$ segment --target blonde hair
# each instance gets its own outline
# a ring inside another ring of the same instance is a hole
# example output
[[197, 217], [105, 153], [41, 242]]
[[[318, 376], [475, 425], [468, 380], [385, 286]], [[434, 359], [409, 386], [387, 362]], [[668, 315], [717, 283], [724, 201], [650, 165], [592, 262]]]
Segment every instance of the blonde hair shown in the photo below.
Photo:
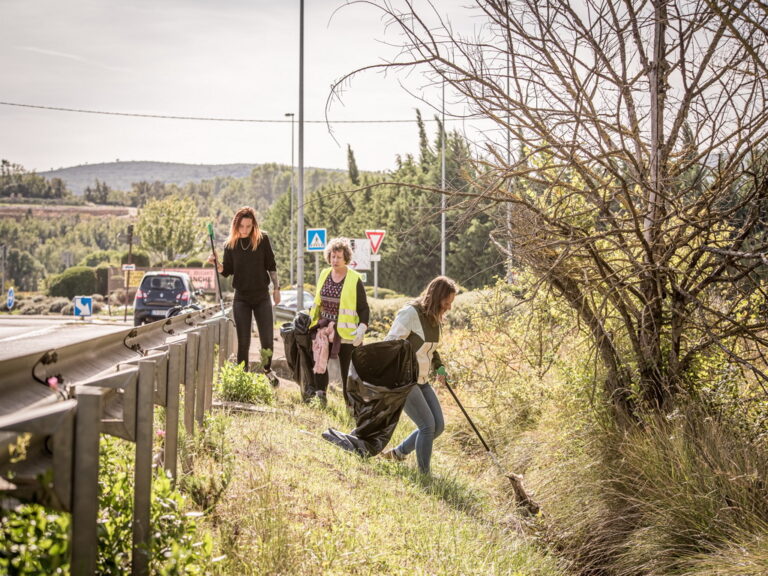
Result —
[[345, 264], [349, 264], [352, 259], [352, 251], [349, 239], [342, 237], [332, 239], [328, 242], [324, 250], [324, 257], [327, 263], [330, 264], [330, 257], [332, 252], [342, 251], [345, 259]]
[[235, 248], [240, 237], [239, 232], [239, 228], [240, 224], [243, 219], [249, 219], [253, 220], [253, 226], [250, 237], [251, 250], [256, 250], [262, 239], [262, 233], [257, 220], [255, 211], [251, 206], [246, 206], [239, 209], [235, 214], [232, 220], [230, 233], [225, 245], [231, 249]]
[[443, 314], [442, 307], [442, 303], [447, 297], [458, 292], [456, 283], [451, 279], [445, 276], [437, 276], [432, 280], [421, 294], [413, 303], [416, 306], [420, 307], [433, 324], [437, 325], [441, 323]]

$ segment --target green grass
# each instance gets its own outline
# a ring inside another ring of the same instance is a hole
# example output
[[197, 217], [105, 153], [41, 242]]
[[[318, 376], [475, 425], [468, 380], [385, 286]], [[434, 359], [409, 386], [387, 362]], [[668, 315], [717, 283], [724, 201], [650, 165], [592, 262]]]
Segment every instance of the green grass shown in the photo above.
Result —
[[[556, 562], [518, 531], [520, 524], [505, 490], [505, 481], [492, 472], [488, 462], [463, 454], [449, 432], [437, 440], [431, 479], [417, 473], [414, 460], [395, 463], [378, 458], [362, 459], [324, 441], [319, 434], [330, 426], [347, 431], [352, 425], [337, 393], [331, 394], [328, 408], [299, 403], [297, 390], [279, 389], [277, 412], [233, 415], [228, 431], [238, 468], [229, 488], [209, 518], [221, 552], [227, 556], [221, 573], [241, 576], [270, 574], [323, 575], [439, 574], [444, 575], [563, 575]], [[396, 442], [412, 428], [406, 417], [396, 432]]]

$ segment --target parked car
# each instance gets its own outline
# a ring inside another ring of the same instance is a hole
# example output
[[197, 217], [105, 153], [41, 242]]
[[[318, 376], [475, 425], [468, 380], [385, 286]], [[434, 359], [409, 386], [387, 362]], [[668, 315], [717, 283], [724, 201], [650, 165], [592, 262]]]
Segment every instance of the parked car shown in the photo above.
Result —
[[[289, 321], [294, 319], [297, 311], [297, 290], [293, 289], [281, 290], [281, 301], [279, 305], [273, 306], [274, 314], [276, 319]], [[314, 299], [314, 295], [305, 290], [303, 294], [303, 307], [307, 310], [312, 306]]]
[[146, 272], [135, 295], [134, 306], [134, 325], [136, 326], [166, 318], [170, 310], [179, 307], [184, 308], [197, 303], [196, 292], [188, 275], [180, 272]]

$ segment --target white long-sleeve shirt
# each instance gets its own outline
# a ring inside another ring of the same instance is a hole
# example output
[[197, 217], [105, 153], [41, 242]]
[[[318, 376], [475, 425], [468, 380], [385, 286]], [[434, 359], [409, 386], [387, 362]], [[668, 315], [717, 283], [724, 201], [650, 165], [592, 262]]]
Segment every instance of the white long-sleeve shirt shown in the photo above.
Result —
[[410, 341], [412, 348], [416, 354], [419, 369], [417, 383], [428, 383], [430, 378], [431, 368], [436, 369], [443, 364], [437, 351], [440, 338], [440, 327], [431, 324], [428, 320], [412, 303], [399, 310], [388, 334], [384, 340], [405, 339]]

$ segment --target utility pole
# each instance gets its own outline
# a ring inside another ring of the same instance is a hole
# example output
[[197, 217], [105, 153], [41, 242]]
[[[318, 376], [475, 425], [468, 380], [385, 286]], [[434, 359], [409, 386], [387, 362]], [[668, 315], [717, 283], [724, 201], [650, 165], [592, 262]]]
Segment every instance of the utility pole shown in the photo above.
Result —
[[293, 213], [294, 179], [294, 121], [295, 113], [286, 113], [285, 116], [291, 118], [291, 177], [290, 186], [289, 209], [289, 229], [290, 233], [289, 246], [289, 286], [294, 286], [294, 261], [293, 257], [294, 243], [294, 217]]
[[304, 252], [303, 248], [304, 238], [304, 114], [304, 0], [300, 0], [300, 35], [299, 58], [299, 121], [298, 164], [297, 211], [297, 259], [296, 263], [297, 285], [297, 311], [304, 309]]
[[[124, 322], [127, 322], [127, 313], [130, 289], [130, 277], [131, 271], [129, 269], [125, 271], [125, 299], [124, 318]], [[132, 261], [132, 254], [133, 232], [134, 229], [132, 224], [129, 224], [127, 229], [128, 243], [129, 248], [128, 251], [128, 260], [127, 264], [131, 265]]]
[[[508, 34], [507, 39], [506, 71], [507, 120], [506, 139], [506, 164], [507, 174], [511, 173], [511, 114], [509, 102], [510, 100], [510, 63], [511, 39]], [[511, 180], [507, 177], [507, 187], [508, 197], [506, 205], [506, 218], [507, 254], [506, 277], [507, 283], [512, 283], [512, 263], [511, 252], [512, 248], [511, 243], [512, 226], [511, 217]], [[509, 17], [509, 2], [507, 0], [506, 5], [506, 13], [508, 19]], [[507, 32], [509, 25], [507, 22]]]
[[442, 103], [441, 144], [441, 275], [445, 276], [446, 272], [446, 157], [446, 142], [445, 119], [445, 80], [443, 80], [442, 87]]
[[7, 245], [3, 244], [2, 249], [2, 284], [0, 287], [0, 291], [4, 292], [5, 290], [6, 271], [7, 251]]

